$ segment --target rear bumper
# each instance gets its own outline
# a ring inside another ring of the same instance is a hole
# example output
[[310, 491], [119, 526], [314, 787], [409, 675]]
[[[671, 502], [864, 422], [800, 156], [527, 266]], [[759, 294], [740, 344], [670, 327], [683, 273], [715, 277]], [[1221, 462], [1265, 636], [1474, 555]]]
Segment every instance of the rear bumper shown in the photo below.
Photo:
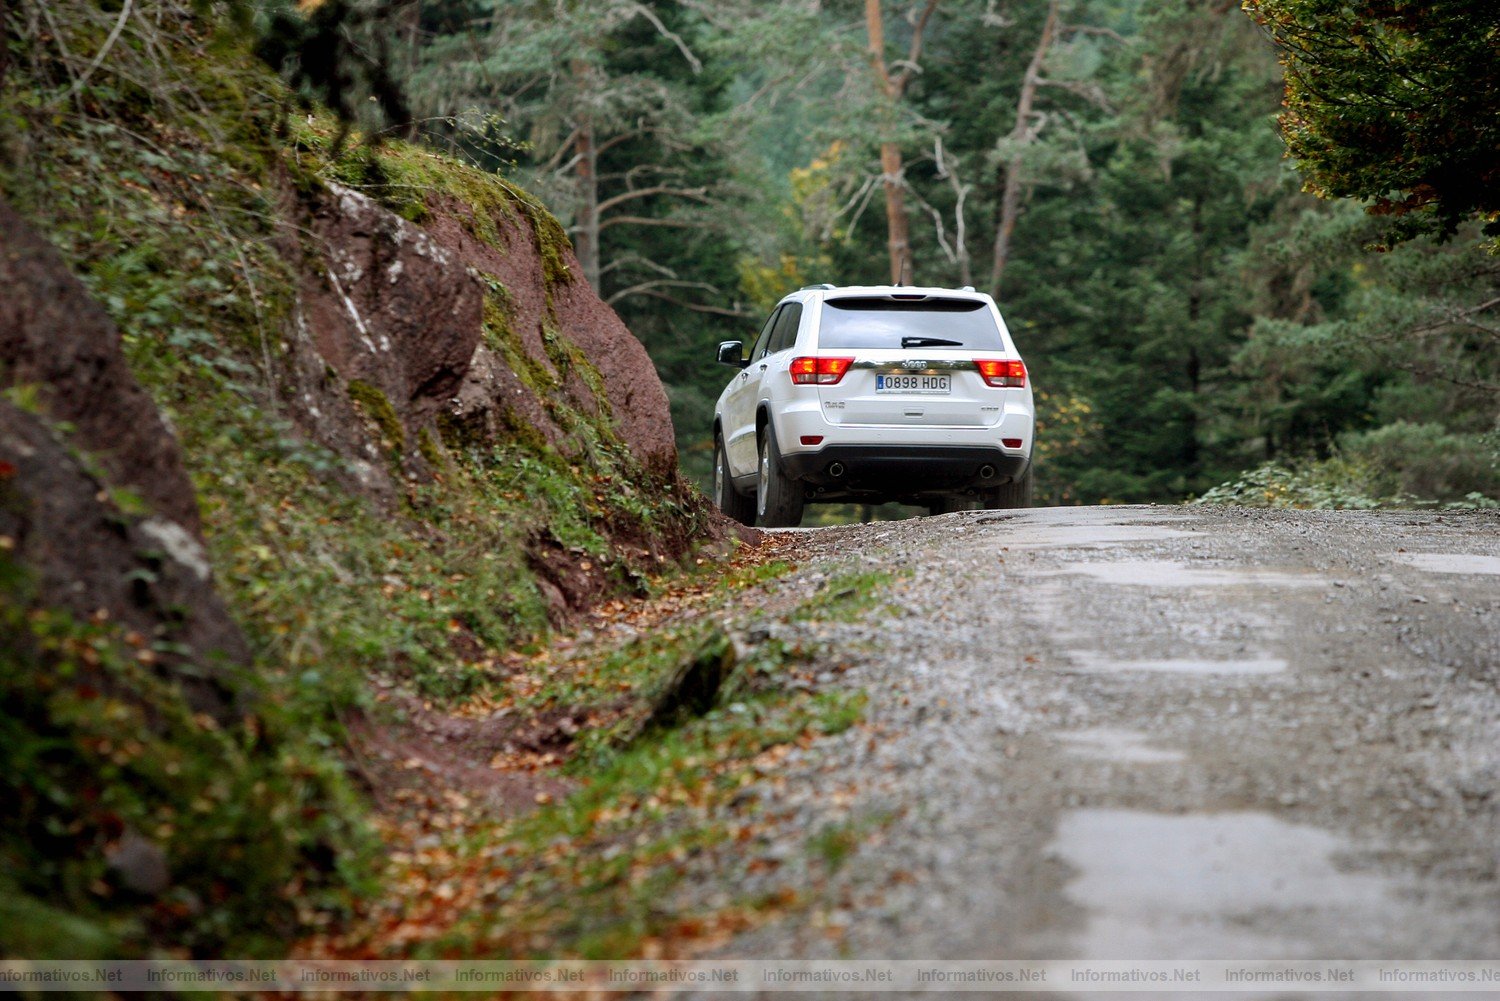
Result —
[[830, 494], [842, 495], [875, 494], [892, 497], [919, 496], [925, 493], [998, 487], [1022, 476], [1030, 463], [1029, 456], [1006, 451], [996, 446], [924, 445], [830, 445], [817, 450], [783, 454], [782, 464], [785, 474]]

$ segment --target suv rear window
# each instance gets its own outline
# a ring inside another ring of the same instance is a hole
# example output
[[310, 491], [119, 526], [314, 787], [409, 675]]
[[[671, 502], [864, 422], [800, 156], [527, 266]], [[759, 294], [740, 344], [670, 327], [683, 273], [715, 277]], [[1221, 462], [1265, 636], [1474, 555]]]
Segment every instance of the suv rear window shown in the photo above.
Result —
[[[998, 327], [986, 303], [977, 300], [932, 298], [902, 300], [883, 297], [845, 297], [825, 301], [821, 315], [819, 348], [900, 349], [904, 346], [960, 347], [1003, 351], [1003, 341]], [[924, 345], [910, 343], [911, 339], [929, 339], [932, 343]], [[955, 342], [950, 345], [935, 342]]]

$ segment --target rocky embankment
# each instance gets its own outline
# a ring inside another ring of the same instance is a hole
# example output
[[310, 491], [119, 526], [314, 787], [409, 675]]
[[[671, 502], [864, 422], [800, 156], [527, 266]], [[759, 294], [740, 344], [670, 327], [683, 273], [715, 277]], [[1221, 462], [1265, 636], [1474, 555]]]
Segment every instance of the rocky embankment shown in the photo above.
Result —
[[[365, 877], [372, 854], [359, 787], [372, 781], [348, 735], [377, 728], [391, 691], [438, 703], [495, 684], [506, 652], [577, 617], [728, 531], [679, 475], [666, 394], [643, 347], [581, 278], [564, 230], [540, 204], [502, 179], [408, 144], [340, 144], [336, 122], [298, 113], [279, 79], [185, 10], [157, 23], [150, 53], [123, 38], [99, 78], [130, 77], [132, 88], [92, 90], [60, 116], [8, 101], [0, 162], [0, 594], [6, 711], [0, 892], [9, 901], [0, 949], [11, 955], [100, 955], [162, 947], [199, 952], [273, 953]], [[46, 92], [71, 78], [60, 47], [8, 67], [6, 95]]]

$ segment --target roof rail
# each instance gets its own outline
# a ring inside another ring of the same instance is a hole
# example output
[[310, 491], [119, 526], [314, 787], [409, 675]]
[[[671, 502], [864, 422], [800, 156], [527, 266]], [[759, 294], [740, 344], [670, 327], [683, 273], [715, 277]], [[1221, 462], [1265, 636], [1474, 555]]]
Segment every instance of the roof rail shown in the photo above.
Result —
[[798, 290], [832, 290], [837, 287], [831, 283], [824, 282], [822, 283], [807, 285]]

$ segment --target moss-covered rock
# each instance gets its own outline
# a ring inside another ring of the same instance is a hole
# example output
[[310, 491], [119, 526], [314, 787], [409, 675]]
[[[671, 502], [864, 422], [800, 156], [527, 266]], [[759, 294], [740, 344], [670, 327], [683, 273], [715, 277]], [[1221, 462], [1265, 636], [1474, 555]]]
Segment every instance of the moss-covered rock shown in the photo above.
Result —
[[350, 398], [373, 424], [380, 435], [384, 446], [399, 455], [406, 443], [405, 430], [398, 415], [383, 391], [368, 382], [356, 379], [349, 382], [348, 393]]

